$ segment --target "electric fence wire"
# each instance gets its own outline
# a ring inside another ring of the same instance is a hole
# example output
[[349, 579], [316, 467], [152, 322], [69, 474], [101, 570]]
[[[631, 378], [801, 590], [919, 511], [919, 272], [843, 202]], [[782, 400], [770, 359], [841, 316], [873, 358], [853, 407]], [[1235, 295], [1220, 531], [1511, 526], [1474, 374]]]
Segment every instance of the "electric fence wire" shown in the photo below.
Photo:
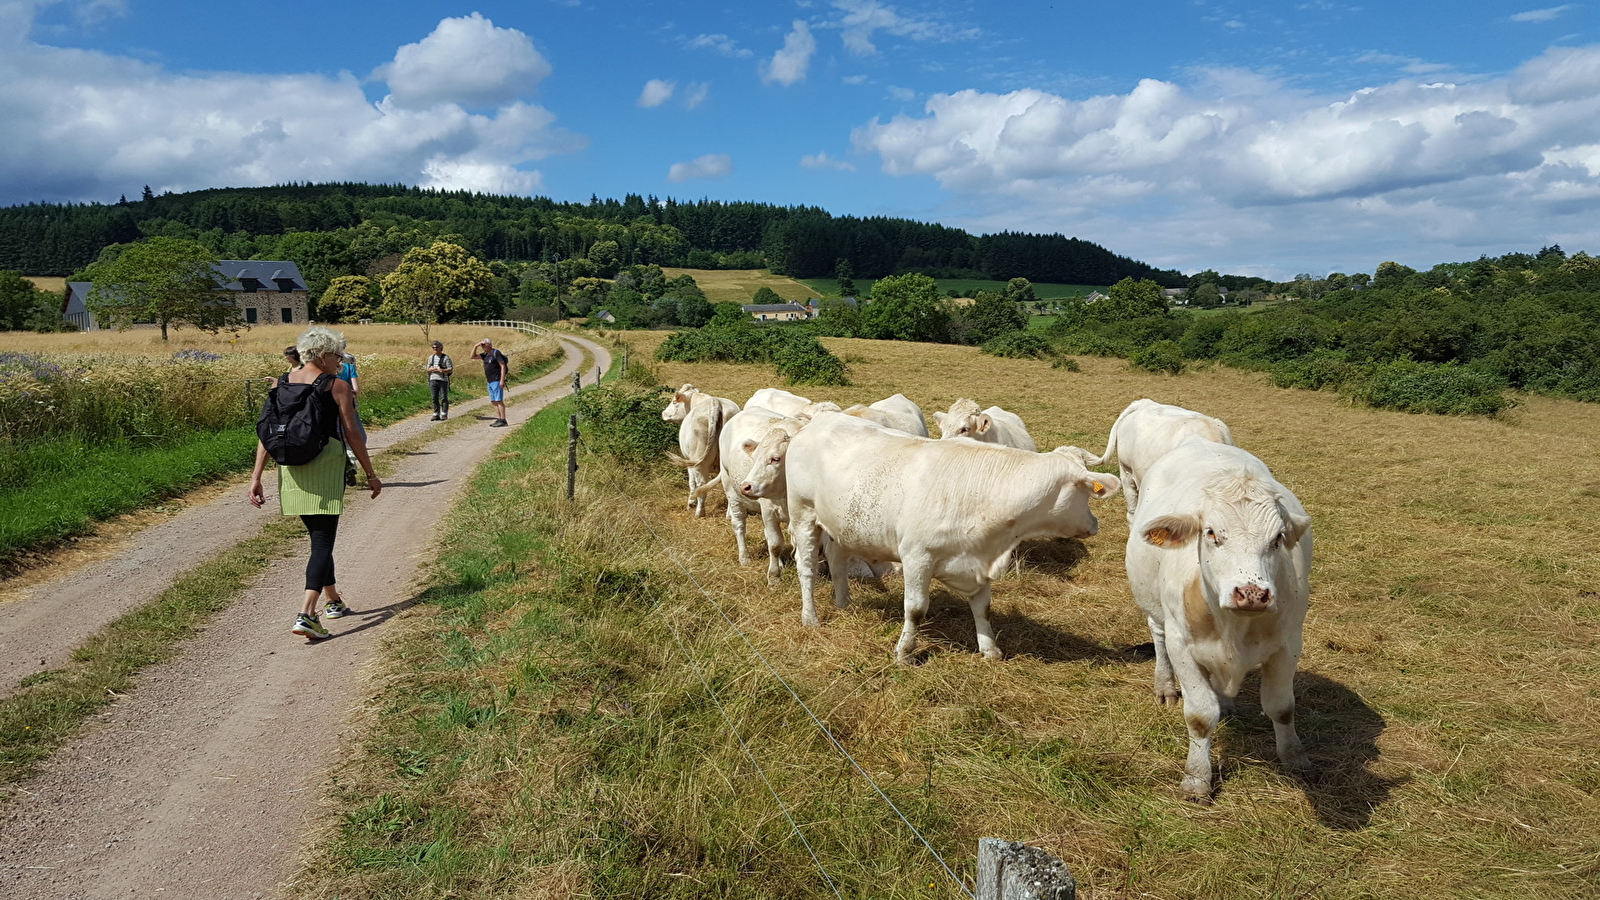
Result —
[[[614, 490], [628, 505], [634, 516], [647, 529], [669, 558], [689, 580], [751, 652], [786, 691], [811, 720], [837, 752], [842, 755], [878, 796], [905, 825], [961, 891], [975, 900], [975, 895], [932, 844], [899, 808], [804, 700], [712, 596], [693, 573], [679, 558], [674, 548], [664, 540], [654, 527], [641, 513], [631, 497], [617, 485], [607, 468], [601, 465], [601, 470]], [[598, 455], [580, 436], [579, 442], [592, 458]]]

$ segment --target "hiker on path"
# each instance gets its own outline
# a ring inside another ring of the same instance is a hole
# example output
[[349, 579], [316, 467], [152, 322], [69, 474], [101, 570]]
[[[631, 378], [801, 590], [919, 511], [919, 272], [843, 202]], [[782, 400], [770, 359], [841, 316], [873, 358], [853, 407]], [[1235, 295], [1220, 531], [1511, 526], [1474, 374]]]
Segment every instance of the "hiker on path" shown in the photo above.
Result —
[[432, 341], [432, 353], [427, 360], [427, 368], [434, 412], [432, 418], [435, 421], [448, 419], [450, 382], [453, 371], [453, 361], [444, 351], [441, 341]]
[[[359, 429], [352, 387], [336, 377], [343, 364], [344, 337], [322, 326], [313, 326], [298, 339], [298, 350], [306, 365], [287, 374], [275, 389], [267, 407], [274, 410], [296, 410], [295, 399], [306, 395], [307, 421], [317, 425], [317, 432], [303, 435], [308, 442], [325, 441], [309, 463], [278, 466], [280, 511], [284, 515], [300, 515], [310, 538], [311, 550], [307, 566], [304, 599], [291, 631], [314, 641], [331, 636], [318, 619], [318, 597], [327, 597], [322, 613], [329, 619], [341, 618], [350, 611], [336, 585], [333, 551], [345, 488], [343, 470], [347, 445], [366, 473], [372, 498], [378, 497], [382, 487], [369, 458], [363, 433]], [[252, 505], [259, 508], [265, 504], [262, 477], [269, 450], [259, 441], [248, 496]], [[284, 431], [289, 435], [301, 434], [292, 426], [300, 421], [298, 417]]]
[[471, 358], [483, 360], [489, 398], [496, 412], [496, 418], [490, 423], [490, 427], [503, 427], [507, 426], [503, 387], [508, 374], [508, 359], [504, 353], [494, 348], [491, 339], [480, 340], [475, 346]]
[[[359, 407], [357, 400], [360, 392], [355, 355], [343, 351], [341, 365], [337, 374], [337, 378], [349, 385], [353, 406], [355, 410], [355, 428], [365, 444], [367, 436], [364, 426], [361, 422]], [[356, 485], [357, 467], [357, 460], [349, 447], [346, 447], [345, 485], [352, 486]]]

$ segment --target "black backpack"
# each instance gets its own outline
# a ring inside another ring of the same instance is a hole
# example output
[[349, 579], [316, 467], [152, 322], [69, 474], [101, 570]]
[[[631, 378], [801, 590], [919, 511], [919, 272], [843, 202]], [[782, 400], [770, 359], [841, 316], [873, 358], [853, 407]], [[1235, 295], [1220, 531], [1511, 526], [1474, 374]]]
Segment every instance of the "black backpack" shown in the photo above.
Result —
[[280, 378], [277, 385], [268, 391], [257, 425], [258, 438], [278, 465], [304, 465], [315, 459], [322, 451], [336, 423], [326, 421], [326, 405], [316, 396], [334, 376], [322, 373], [312, 384], [289, 383], [286, 376]]

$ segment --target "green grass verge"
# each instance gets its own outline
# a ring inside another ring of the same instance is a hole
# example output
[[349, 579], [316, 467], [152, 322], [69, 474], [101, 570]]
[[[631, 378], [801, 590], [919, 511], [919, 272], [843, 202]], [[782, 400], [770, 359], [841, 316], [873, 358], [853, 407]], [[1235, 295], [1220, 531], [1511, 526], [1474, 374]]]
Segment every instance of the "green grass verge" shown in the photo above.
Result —
[[[378, 711], [357, 755], [342, 768], [334, 789], [338, 823], [315, 847], [312, 861], [295, 881], [298, 895], [319, 897], [528, 896], [531, 889], [560, 887], [548, 896], [687, 898], [834, 896], [748, 763], [691, 665], [700, 667], [739, 727], [759, 736], [763, 766], [847, 896], [949, 897], [952, 888], [882, 804], [867, 794], [773, 679], [751, 675], [751, 658], [728, 644], [727, 632], [706, 627], [704, 601], [678, 594], [682, 578], [657, 574], [661, 559], [604, 479], [617, 467], [583, 458], [584, 495], [571, 505], [562, 500], [568, 400], [540, 412], [479, 469], [449, 520], [435, 577], [391, 644], [393, 670], [374, 706]], [[920, 782], [888, 786], [902, 808], [952, 856], [966, 844]], [[678, 652], [668, 621], [688, 646], [688, 659]], [[675, 475], [620, 475], [631, 484]]]
[[[89, 445], [70, 436], [44, 442], [29, 451], [29, 472], [19, 475], [10, 490], [0, 491], [0, 565], [22, 553], [85, 531], [93, 524], [176, 495], [229, 474], [248, 470], [254, 461], [255, 432], [253, 424], [212, 432], [196, 431], [163, 446], [142, 447], [126, 443]], [[362, 400], [362, 418], [369, 427], [382, 427], [431, 407], [431, 394], [425, 381], [406, 388]], [[533, 380], [557, 368], [565, 356], [560, 352], [536, 366], [526, 367], [510, 380], [515, 384]], [[456, 389], [451, 396], [461, 400], [475, 399], [476, 393]]]
[[300, 533], [298, 521], [286, 519], [270, 522], [260, 534], [228, 548], [181, 576], [155, 600], [113, 621], [74, 652], [71, 662], [62, 668], [38, 672], [23, 679], [19, 692], [0, 700], [0, 784], [10, 784], [29, 776], [38, 764], [80, 731], [84, 721], [113, 700], [116, 692], [128, 691], [137, 671], [176, 655], [183, 637], [196, 631], [209, 617], [226, 607], [248, 580], [296, 545], [293, 538]]

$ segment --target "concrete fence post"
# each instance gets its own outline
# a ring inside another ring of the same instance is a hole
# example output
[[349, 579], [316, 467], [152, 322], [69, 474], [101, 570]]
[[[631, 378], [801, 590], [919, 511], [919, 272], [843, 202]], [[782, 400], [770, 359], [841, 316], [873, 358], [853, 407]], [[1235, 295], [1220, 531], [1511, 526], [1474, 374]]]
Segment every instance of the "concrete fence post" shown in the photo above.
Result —
[[577, 414], [569, 416], [569, 430], [566, 499], [570, 501], [574, 499], [575, 493], [575, 477], [578, 467], [577, 456], [579, 433], [577, 422]]
[[981, 838], [979, 844], [976, 900], [1076, 900], [1076, 884], [1065, 863], [1043, 850], [1026, 846], [1020, 843], [991, 838]]
[[581, 390], [581, 373], [576, 370], [573, 374], [573, 393], [575, 397]]

